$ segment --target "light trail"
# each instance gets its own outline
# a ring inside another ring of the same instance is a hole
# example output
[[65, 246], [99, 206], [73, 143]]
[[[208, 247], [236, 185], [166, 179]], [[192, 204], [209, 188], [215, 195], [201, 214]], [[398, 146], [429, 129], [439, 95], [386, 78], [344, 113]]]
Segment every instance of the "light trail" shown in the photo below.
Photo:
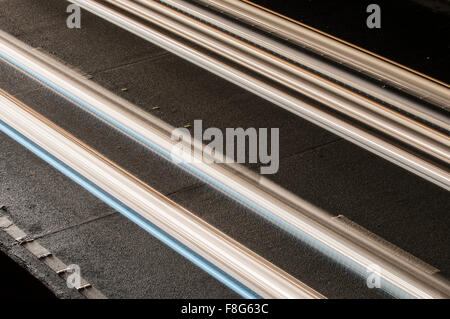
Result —
[[232, 239], [130, 174], [28, 107], [0, 89], [0, 130], [21, 144], [77, 183], [174, 250], [245, 298], [301, 298], [316, 299], [325, 297]]

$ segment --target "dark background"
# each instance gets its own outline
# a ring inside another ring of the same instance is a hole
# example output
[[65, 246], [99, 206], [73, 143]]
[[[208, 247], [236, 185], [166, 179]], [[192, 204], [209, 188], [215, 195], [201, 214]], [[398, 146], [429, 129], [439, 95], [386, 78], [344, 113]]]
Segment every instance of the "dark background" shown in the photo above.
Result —
[[0, 284], [0, 299], [8, 298], [9, 299], [42, 299], [47, 300], [56, 298], [50, 290], [42, 284], [33, 276], [6, 255], [0, 250], [0, 271], [1, 279]]
[[[446, 0], [349, 0], [342, 1], [336, 0], [285, 0], [281, 1], [267, 0], [250, 0], [253, 2], [337, 37], [352, 43], [447, 83], [450, 83], [450, 40], [450, 2]], [[366, 25], [366, 20], [370, 13], [366, 13], [366, 8], [371, 3], [378, 4], [381, 8], [381, 29], [369, 29]]]

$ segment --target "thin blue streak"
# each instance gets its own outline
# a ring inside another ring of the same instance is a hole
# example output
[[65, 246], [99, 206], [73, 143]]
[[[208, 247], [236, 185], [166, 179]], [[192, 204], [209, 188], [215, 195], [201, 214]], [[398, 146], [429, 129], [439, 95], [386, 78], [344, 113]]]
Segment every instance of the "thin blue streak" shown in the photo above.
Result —
[[231, 289], [243, 297], [249, 299], [258, 299], [262, 298], [246, 287], [205, 259], [175, 239], [131, 209], [84, 177], [33, 142], [21, 134], [4, 122], [0, 120], [0, 130], [65, 175], [95, 196], [132, 221], [165, 244]]

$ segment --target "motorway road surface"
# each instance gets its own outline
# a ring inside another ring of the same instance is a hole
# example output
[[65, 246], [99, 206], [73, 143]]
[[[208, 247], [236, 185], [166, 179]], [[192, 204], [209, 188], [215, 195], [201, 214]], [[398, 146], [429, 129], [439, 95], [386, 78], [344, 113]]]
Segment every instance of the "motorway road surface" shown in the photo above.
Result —
[[[80, 30], [68, 29], [65, 24], [67, 2], [58, 0], [0, 0], [0, 28], [92, 76], [92, 80], [175, 126], [182, 127], [202, 118], [204, 127], [280, 128], [280, 171], [269, 178], [303, 198], [337, 215], [343, 215], [396, 245], [438, 268], [445, 274], [450, 273], [450, 240], [448, 233], [450, 222], [450, 197], [447, 192], [374, 155], [367, 152], [213, 75], [86, 12], [82, 12], [82, 26]], [[67, 264], [80, 264], [83, 277], [109, 298], [236, 298], [236, 294], [146, 233], [6, 136], [0, 134], [0, 205], [6, 207], [0, 212]], [[330, 298], [381, 298], [390, 297], [375, 289], [368, 289], [365, 282], [312, 249], [256, 216], [249, 210], [225, 197], [78, 108], [55, 93], [32, 80], [4, 63], [0, 63], [0, 87], [13, 95], [134, 174], [139, 178], [267, 259]], [[40, 262], [31, 258], [0, 231], [0, 249], [23, 261], [32, 272], [43, 272]], [[60, 297], [74, 297], [75, 292], [67, 290], [58, 275], [47, 275], [39, 278]], [[248, 166], [257, 171], [257, 164]]]

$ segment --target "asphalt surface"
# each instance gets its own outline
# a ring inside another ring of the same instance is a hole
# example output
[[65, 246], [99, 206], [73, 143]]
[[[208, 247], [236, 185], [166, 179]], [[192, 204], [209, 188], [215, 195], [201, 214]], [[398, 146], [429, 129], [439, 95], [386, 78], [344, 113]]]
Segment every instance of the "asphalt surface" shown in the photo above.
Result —
[[[122, 96], [174, 126], [180, 127], [202, 118], [204, 127], [280, 128], [280, 171], [270, 178], [293, 192], [336, 215], [342, 214], [375, 233], [447, 273], [450, 269], [449, 211], [450, 199], [445, 191], [221, 79], [86, 12], [82, 12], [82, 28], [78, 30], [68, 29], [65, 24], [67, 2], [58, 0], [0, 0], [0, 28], [93, 76], [92, 80]], [[6, 206], [6, 215], [24, 230], [67, 264], [77, 264], [81, 266], [83, 276], [109, 298], [233, 298], [237, 295], [159, 242], [4, 135], [0, 135], [0, 204]], [[264, 221], [247, 209], [228, 199], [78, 108], [50, 90], [31, 80], [6, 64], [0, 63], [0, 87], [18, 98], [147, 183], [253, 250], [330, 298], [387, 298], [381, 291], [367, 289], [365, 282], [307, 246]], [[22, 260], [28, 270], [39, 273], [42, 266], [18, 253], [14, 244], [0, 236], [3, 251]], [[58, 276], [45, 276], [39, 280], [51, 287], [62, 286]]]

